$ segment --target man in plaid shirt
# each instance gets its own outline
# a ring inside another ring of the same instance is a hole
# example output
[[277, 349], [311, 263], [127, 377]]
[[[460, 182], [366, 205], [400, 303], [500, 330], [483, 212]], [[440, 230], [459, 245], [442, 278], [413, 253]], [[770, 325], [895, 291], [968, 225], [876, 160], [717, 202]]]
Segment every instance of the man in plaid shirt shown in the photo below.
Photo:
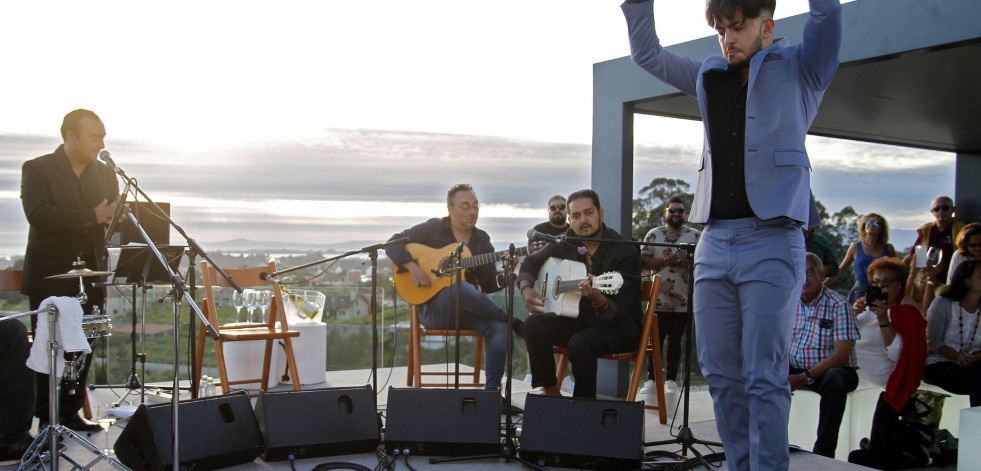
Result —
[[812, 451], [816, 454], [834, 458], [840, 424], [845, 409], [847, 394], [858, 386], [857, 364], [853, 345], [860, 336], [855, 314], [845, 298], [823, 285], [823, 263], [817, 255], [809, 252], [806, 256], [806, 277], [794, 324], [790, 352], [790, 369], [789, 380], [792, 390], [803, 388], [817, 392], [821, 397], [817, 437]]

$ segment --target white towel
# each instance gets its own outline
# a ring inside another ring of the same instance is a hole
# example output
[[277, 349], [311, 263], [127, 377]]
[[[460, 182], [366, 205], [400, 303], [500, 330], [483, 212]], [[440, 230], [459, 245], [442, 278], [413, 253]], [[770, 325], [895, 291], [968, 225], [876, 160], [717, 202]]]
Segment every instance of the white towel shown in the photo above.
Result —
[[[58, 329], [56, 333], [56, 340], [66, 352], [78, 352], [91, 353], [91, 349], [82, 328], [83, 309], [75, 297], [50, 297], [41, 302], [39, 309], [42, 310], [54, 304], [58, 312]], [[36, 372], [49, 374], [49, 341], [48, 313], [38, 313], [34, 340], [30, 355], [26, 362], [27, 366]], [[63, 355], [58, 355], [56, 359], [56, 376], [61, 377], [63, 372], [65, 362]]]

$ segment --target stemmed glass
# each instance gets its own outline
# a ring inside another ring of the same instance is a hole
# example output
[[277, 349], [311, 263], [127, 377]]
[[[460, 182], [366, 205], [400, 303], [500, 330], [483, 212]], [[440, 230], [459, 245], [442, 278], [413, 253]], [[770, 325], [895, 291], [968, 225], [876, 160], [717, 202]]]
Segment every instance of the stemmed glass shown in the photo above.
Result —
[[942, 260], [943, 254], [942, 249], [934, 247], [930, 247], [927, 249], [926, 266], [930, 268], [934, 268], [940, 265]]
[[272, 295], [271, 291], [267, 290], [261, 290], [259, 293], [259, 298], [258, 303], [262, 314], [261, 315], [260, 322], [267, 322], [266, 314], [269, 309], [271, 305]]
[[245, 299], [244, 290], [241, 292], [237, 290], [233, 290], [232, 297], [232, 304], [236, 311], [236, 322], [240, 322], [240, 313], [242, 309], [245, 305]]
[[98, 424], [102, 427], [105, 432], [106, 438], [106, 447], [101, 451], [105, 454], [111, 456], [115, 454], [110, 444], [110, 434], [108, 433], [109, 429], [116, 420], [116, 417], [110, 412], [115, 406], [113, 402], [109, 401], [110, 402], [101, 402], [98, 404], [97, 419]]
[[313, 320], [322, 307], [322, 303], [320, 301], [318, 296], [308, 296], [306, 301], [310, 306], [308, 316], [310, 320]]
[[252, 289], [247, 289], [245, 295], [245, 306], [249, 313], [248, 318], [248, 323], [253, 323], [254, 311], [258, 308], [259, 302], [259, 295], [257, 291]]

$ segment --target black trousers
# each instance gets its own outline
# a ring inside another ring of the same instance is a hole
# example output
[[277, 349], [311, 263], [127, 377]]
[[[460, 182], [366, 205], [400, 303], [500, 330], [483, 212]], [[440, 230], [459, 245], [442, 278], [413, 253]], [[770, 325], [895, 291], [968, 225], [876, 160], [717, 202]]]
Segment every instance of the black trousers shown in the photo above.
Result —
[[619, 353], [634, 351], [637, 347], [640, 339], [639, 328], [633, 326], [613, 323], [599, 323], [591, 326], [578, 318], [561, 317], [552, 313], [530, 315], [524, 322], [524, 331], [531, 369], [533, 387], [549, 387], [557, 384], [555, 359], [553, 353], [553, 346], [565, 347], [568, 351], [575, 382], [574, 397], [596, 398], [597, 357], [604, 354]]
[[[658, 320], [659, 340], [664, 352], [663, 363], [665, 371], [665, 380], [677, 380], [677, 376], [681, 357], [681, 349], [688, 320], [688, 312], [658, 312]], [[648, 357], [648, 379], [655, 380], [653, 357]]]
[[[854, 368], [846, 367], [830, 368], [820, 377], [815, 379], [814, 384], [802, 386], [801, 388], [816, 392], [821, 396], [817, 436], [812, 452], [827, 457], [834, 458], [838, 439], [839, 431], [847, 400], [847, 394], [856, 389], [859, 381], [858, 376]], [[790, 374], [801, 374], [804, 370], [791, 367]]]
[[35, 404], [35, 374], [25, 364], [28, 357], [30, 348], [28, 343], [26, 326], [18, 320], [8, 320], [0, 322], [0, 435], [15, 432], [27, 432], [31, 426]]
[[[69, 382], [62, 378], [59, 393], [59, 409], [58, 414], [59, 422], [63, 422], [77, 413], [83, 407], [86, 395], [85, 389], [89, 370], [92, 360], [92, 354], [86, 354], [76, 382]], [[48, 390], [49, 374], [36, 373], [36, 382], [37, 398], [34, 410], [34, 416], [42, 420], [47, 421], [49, 417], [49, 403]], [[93, 307], [99, 306], [101, 310], [104, 306], [104, 295], [89, 293], [89, 302], [82, 306], [83, 312], [87, 314], [92, 312]], [[30, 296], [31, 311], [39, 308], [41, 303], [46, 297]], [[65, 352], [64, 356], [66, 363], [75, 359], [78, 354]], [[36, 329], [37, 321], [36, 316], [32, 316], [32, 330]]]
[[949, 392], [954, 394], [969, 395], [970, 407], [981, 406], [981, 362], [976, 362], [968, 367], [963, 367], [952, 361], [942, 361], [925, 366], [923, 377], [923, 381], [929, 384], [938, 386]]

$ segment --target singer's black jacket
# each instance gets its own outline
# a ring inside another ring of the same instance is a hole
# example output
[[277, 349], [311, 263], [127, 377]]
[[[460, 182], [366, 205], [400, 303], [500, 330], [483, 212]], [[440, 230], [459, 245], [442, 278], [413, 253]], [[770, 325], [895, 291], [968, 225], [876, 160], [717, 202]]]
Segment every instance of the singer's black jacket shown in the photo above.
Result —
[[[119, 189], [114, 172], [100, 161], [91, 162], [79, 178], [75, 176], [62, 144], [52, 153], [25, 162], [22, 168], [21, 197], [25, 215], [30, 226], [24, 264], [22, 293], [31, 296], [45, 297], [54, 295], [71, 296], [78, 294], [78, 279], [44, 280], [47, 276], [70, 271], [76, 257], [81, 256], [89, 270], [106, 270], [108, 266], [108, 255], [104, 241], [106, 226], [98, 223], [93, 209], [104, 200], [111, 203], [118, 197]], [[87, 284], [96, 279], [86, 277]]]

